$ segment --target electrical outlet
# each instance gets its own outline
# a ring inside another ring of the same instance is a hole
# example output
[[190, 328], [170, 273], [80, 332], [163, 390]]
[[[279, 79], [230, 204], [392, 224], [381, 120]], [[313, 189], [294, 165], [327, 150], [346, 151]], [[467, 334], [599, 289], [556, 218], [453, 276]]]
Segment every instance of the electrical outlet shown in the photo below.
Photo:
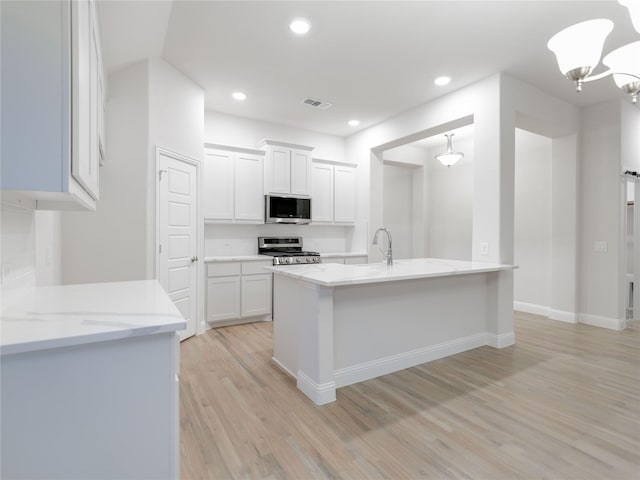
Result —
[[606, 241], [595, 241], [594, 246], [594, 252], [604, 253], [608, 251], [608, 242]]
[[489, 245], [487, 242], [484, 242], [480, 243], [480, 250], [482, 255], [488, 255], [489, 253]]

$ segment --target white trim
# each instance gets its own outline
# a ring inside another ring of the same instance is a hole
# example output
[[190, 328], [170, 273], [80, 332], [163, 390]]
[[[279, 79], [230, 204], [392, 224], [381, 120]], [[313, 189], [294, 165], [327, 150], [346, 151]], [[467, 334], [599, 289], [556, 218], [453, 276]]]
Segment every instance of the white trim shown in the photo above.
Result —
[[329, 382], [321, 384], [318, 384], [298, 369], [297, 378], [297, 388], [303, 392], [308, 397], [317, 405], [322, 405], [336, 401], [336, 382]]
[[614, 318], [595, 315], [580, 313], [578, 316], [579, 323], [618, 331], [623, 330], [627, 327], [627, 321], [624, 319], [618, 319]]
[[348, 167], [357, 168], [357, 164], [343, 161], [332, 160], [328, 159], [316, 158], [312, 158], [312, 162], [332, 165], [337, 166]]
[[550, 309], [549, 319], [565, 322], [567, 323], [578, 324], [577, 314], [574, 312], [562, 311], [558, 310]]
[[551, 311], [550, 307], [541, 305], [527, 303], [518, 301], [514, 301], [513, 304], [514, 311], [515, 310], [527, 313], [549, 317]]
[[513, 331], [511, 332], [505, 333], [498, 335], [490, 333], [486, 333], [486, 345], [496, 348], [504, 348], [515, 344], [515, 335]]
[[312, 151], [315, 147], [308, 146], [283, 142], [275, 140], [267, 139], [263, 139], [258, 142], [257, 147], [262, 148], [267, 145], [272, 146], [276, 146], [293, 149], [301, 150]]
[[235, 146], [218, 144], [210, 143], [205, 142], [204, 145], [205, 149], [221, 150], [226, 151], [230, 151], [240, 153], [250, 154], [257, 155], [264, 155], [267, 153], [263, 150], [246, 147]]
[[[194, 166], [196, 170], [196, 184], [197, 188], [196, 197], [196, 223], [195, 227], [196, 243], [196, 250], [198, 258], [204, 258], [203, 240], [202, 242], [204, 228], [202, 208], [202, 180], [201, 161], [179, 153], [156, 144], [155, 149], [155, 169], [154, 173], [155, 181], [155, 238], [153, 255], [155, 260], [155, 279], [160, 280], [159, 271], [160, 267], [158, 254], [160, 242], [160, 223], [159, 218], [160, 208], [160, 187], [159, 183], [160, 157], [163, 154], [168, 157]], [[202, 327], [205, 323], [200, 319], [205, 317], [204, 313], [201, 309], [200, 304], [203, 303], [199, 300], [204, 298], [204, 265], [204, 261], [197, 261], [196, 284], [194, 289], [196, 302], [195, 335], [203, 333]]]
[[481, 333], [474, 335], [398, 354], [392, 355], [379, 359], [340, 369], [334, 370], [334, 380], [337, 387], [342, 387], [408, 368], [486, 345], [487, 334]]

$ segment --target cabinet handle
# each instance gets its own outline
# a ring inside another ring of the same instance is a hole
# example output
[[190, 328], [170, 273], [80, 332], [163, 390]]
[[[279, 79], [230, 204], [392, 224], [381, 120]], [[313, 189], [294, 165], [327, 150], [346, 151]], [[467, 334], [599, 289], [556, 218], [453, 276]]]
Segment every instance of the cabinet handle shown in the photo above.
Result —
[[198, 261], [198, 257], [196, 256], [192, 257], [191, 258], [191, 262], [193, 263]]

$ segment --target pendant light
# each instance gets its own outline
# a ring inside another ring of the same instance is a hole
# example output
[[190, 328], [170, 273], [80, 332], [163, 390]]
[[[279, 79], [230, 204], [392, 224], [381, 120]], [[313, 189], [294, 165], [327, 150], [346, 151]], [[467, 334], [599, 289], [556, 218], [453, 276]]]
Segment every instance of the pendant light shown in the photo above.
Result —
[[444, 134], [447, 138], [447, 151], [434, 157], [444, 165], [448, 167], [452, 166], [465, 156], [462, 152], [453, 152], [451, 139], [454, 135], [453, 133]]
[[[630, 95], [633, 103], [637, 103], [640, 92], [640, 42], [636, 41], [623, 46], [611, 52], [603, 58], [603, 63], [610, 69], [599, 74], [591, 75], [600, 61], [605, 40], [614, 27], [613, 22], [607, 19], [595, 19], [576, 24], [568, 27], [554, 35], [547, 43], [547, 47], [555, 53], [557, 62], [561, 72], [570, 80], [576, 82], [576, 91], [580, 92], [584, 83], [593, 81], [612, 76], [617, 86], [625, 93]], [[628, 7], [634, 26], [638, 30], [640, 23], [640, 1], [619, 0], [620, 4]]]

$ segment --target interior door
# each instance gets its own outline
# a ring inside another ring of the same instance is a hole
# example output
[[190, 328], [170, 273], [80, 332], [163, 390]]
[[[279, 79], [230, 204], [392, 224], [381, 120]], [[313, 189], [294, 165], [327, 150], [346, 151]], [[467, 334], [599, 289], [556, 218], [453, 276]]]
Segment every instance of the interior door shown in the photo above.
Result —
[[196, 166], [167, 152], [159, 151], [158, 158], [158, 222], [158, 271], [159, 281], [187, 322], [187, 328], [180, 332], [180, 339], [183, 340], [195, 334], [197, 321], [197, 206], [197, 170]]

